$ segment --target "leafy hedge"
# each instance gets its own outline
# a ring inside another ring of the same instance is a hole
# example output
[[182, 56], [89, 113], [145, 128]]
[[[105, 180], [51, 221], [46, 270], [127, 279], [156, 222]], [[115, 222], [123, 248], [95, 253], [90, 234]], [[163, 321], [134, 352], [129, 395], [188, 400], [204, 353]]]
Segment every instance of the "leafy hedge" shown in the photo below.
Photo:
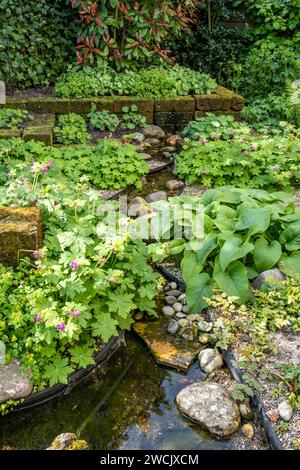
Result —
[[0, 5], [0, 77], [9, 83], [19, 87], [46, 86], [54, 82], [57, 76], [63, 72], [70, 57], [74, 56], [73, 50], [75, 46], [75, 29], [73, 11], [65, 5], [65, 0], [42, 0], [38, 1], [30, 0], [23, 2], [16, 0], [1, 0]]

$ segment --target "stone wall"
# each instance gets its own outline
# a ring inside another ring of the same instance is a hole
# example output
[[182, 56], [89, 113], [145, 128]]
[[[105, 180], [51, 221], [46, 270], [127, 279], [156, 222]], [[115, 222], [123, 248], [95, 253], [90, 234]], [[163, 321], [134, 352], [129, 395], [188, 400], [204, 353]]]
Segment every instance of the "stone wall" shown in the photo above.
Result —
[[212, 94], [162, 99], [145, 99], [125, 96], [105, 97], [97, 97], [82, 99], [61, 99], [53, 97], [35, 97], [23, 99], [8, 97], [6, 104], [0, 107], [27, 109], [31, 113], [35, 115], [35, 120], [28, 125], [24, 130], [0, 130], [0, 139], [21, 136], [26, 140], [32, 139], [41, 140], [49, 145], [53, 144], [52, 131], [57, 115], [72, 112], [85, 116], [90, 112], [92, 105], [96, 105], [97, 110], [107, 110], [120, 116], [124, 106], [136, 104], [139, 113], [145, 116], [148, 124], [155, 124], [167, 131], [178, 131], [188, 122], [204, 115], [208, 112], [213, 112], [217, 114], [232, 114], [239, 120], [244, 104], [244, 98], [236, 93], [219, 85]]

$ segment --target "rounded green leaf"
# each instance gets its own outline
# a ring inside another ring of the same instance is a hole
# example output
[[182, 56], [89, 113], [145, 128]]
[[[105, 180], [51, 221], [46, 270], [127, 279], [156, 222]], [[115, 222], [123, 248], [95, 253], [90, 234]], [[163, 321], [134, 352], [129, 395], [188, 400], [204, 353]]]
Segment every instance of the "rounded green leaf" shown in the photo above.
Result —
[[252, 251], [254, 250], [254, 245], [250, 243], [245, 243], [243, 244], [241, 239], [237, 237], [231, 237], [225, 242], [220, 252], [219, 258], [220, 262], [220, 266], [223, 271], [225, 271], [229, 264], [234, 261], [238, 259], [242, 258]]
[[220, 289], [224, 292], [229, 296], [233, 296], [238, 298], [238, 303], [241, 304], [245, 303], [248, 300], [250, 291], [249, 284], [246, 267], [239, 261], [235, 261], [230, 264], [225, 272], [223, 272], [220, 266], [219, 260], [216, 259], [215, 267], [213, 277]]
[[211, 298], [213, 290], [214, 282], [207, 273], [202, 273], [193, 277], [189, 282], [187, 286], [186, 293], [186, 298], [190, 313], [197, 313], [201, 311], [207, 307], [207, 303], [204, 298]]
[[277, 240], [273, 241], [269, 244], [267, 240], [263, 238], [259, 238], [255, 244], [255, 248], [253, 254], [255, 266], [259, 273], [270, 269], [274, 267], [278, 262], [282, 254], [282, 250], [281, 245]]

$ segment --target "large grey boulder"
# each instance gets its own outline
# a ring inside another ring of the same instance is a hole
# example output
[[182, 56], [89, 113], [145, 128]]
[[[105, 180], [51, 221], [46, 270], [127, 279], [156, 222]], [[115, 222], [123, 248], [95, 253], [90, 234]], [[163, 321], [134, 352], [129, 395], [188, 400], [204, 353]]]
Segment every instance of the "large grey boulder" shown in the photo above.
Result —
[[277, 284], [285, 281], [286, 279], [286, 275], [278, 269], [276, 268], [277, 269], [273, 269], [262, 272], [254, 281], [252, 284], [253, 289], [258, 290], [262, 287], [262, 285], [270, 281], [273, 283]]
[[33, 387], [28, 375], [25, 372], [21, 371], [20, 363], [15, 359], [8, 365], [0, 365], [0, 403], [3, 403], [9, 400], [16, 400], [27, 397], [31, 394]]
[[176, 398], [177, 405], [181, 412], [187, 417], [209, 431], [212, 435], [223, 438], [230, 436], [237, 431], [240, 425], [240, 413], [237, 405], [229, 396], [225, 389], [220, 385], [214, 382], [206, 383], [201, 382], [192, 384], [180, 391]]
[[166, 192], [162, 191], [158, 191], [153, 193], [152, 193], [146, 196], [146, 198], [145, 198], [148, 203], [156, 202], [162, 200], [167, 200], [168, 198], [168, 196]]
[[150, 125], [141, 130], [143, 131], [142, 132], [146, 138], [150, 138], [163, 139], [165, 136], [165, 132], [158, 126], [152, 125]]
[[152, 210], [148, 203], [142, 198], [140, 197], [135, 197], [131, 203], [128, 208], [128, 217], [133, 217], [131, 218], [140, 217], [149, 214], [153, 211]]

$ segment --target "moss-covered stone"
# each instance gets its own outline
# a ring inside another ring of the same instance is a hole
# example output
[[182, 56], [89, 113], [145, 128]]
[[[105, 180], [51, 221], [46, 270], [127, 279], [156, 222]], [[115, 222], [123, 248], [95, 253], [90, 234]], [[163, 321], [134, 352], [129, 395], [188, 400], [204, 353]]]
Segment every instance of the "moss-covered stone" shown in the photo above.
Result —
[[56, 118], [55, 114], [35, 114], [33, 115], [33, 119], [34, 120], [30, 121], [29, 126], [35, 126], [33, 127], [40, 126], [50, 126], [54, 127], [56, 119]]
[[0, 109], [3, 108], [21, 109], [26, 110], [27, 108], [27, 100], [9, 97], [7, 97], [6, 102], [5, 104], [0, 104]]
[[177, 131], [182, 129], [186, 124], [192, 120], [194, 116], [194, 112], [157, 112], [154, 116], [154, 123], [163, 129], [169, 131]]
[[215, 94], [219, 95], [225, 98], [231, 98], [233, 97], [235, 93], [233, 91], [222, 86], [218, 86], [213, 90]]
[[114, 97], [113, 99], [114, 103], [113, 112], [117, 114], [121, 114], [122, 112], [122, 108], [125, 106], [129, 106], [136, 105], [138, 109], [138, 113], [143, 115], [147, 115], [153, 113], [154, 109], [154, 100], [150, 99], [143, 99], [134, 97], [126, 96], [120, 96], [118, 97]]
[[155, 112], [194, 112], [195, 110], [195, 99], [192, 97], [178, 97], [174, 98], [164, 99], [155, 100]]
[[198, 119], [202, 117], [203, 117], [204, 113], [204, 111], [195, 111], [194, 114], [194, 119]]
[[223, 98], [219, 95], [218, 95], [214, 93], [212, 94], [201, 95], [197, 95], [195, 96], [196, 106], [196, 110], [204, 111], [208, 111], [221, 110], [223, 106]]
[[64, 99], [52, 98], [39, 98], [33, 97], [35, 98], [30, 98], [27, 102], [27, 108], [30, 112], [37, 113], [65, 114], [70, 112], [70, 100]]
[[30, 125], [24, 129], [22, 136], [24, 140], [35, 140], [43, 142], [46, 144], [51, 146], [53, 143], [53, 126], [45, 125], [36, 126], [32, 126]]
[[33, 253], [42, 247], [43, 233], [43, 224], [39, 208], [31, 207], [13, 208], [0, 206], [0, 263], [16, 267], [20, 259], [26, 256], [32, 256]]
[[0, 139], [9, 139], [22, 136], [21, 135], [21, 129], [0, 129]]
[[243, 109], [245, 102], [245, 100], [241, 95], [235, 94], [234, 95], [232, 98], [232, 102], [231, 109], [233, 109], [235, 111], [240, 111]]

